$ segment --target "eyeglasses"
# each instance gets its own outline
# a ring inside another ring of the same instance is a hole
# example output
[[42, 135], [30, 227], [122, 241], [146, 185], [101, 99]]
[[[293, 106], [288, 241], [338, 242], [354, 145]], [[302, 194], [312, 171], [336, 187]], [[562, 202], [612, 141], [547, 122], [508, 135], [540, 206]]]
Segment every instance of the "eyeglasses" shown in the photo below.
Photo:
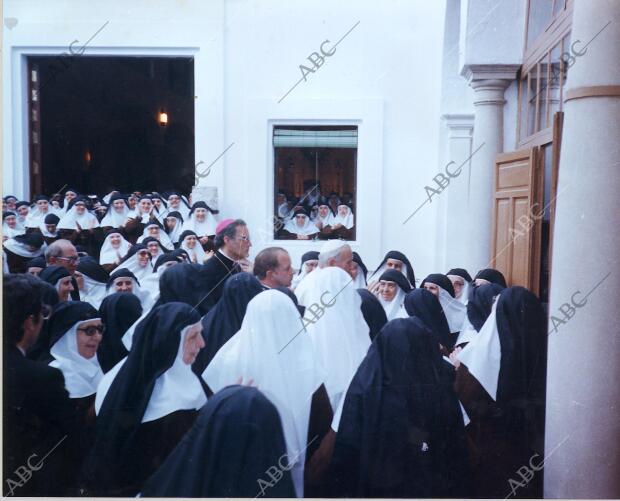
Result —
[[249, 236], [243, 235], [242, 235], [237, 238], [243, 241], [248, 241], [250, 240]]
[[71, 263], [76, 263], [79, 261], [80, 257], [79, 254], [78, 256], [64, 257], [57, 257], [57, 259], [58, 259], [70, 262]]
[[103, 335], [104, 330], [104, 326], [102, 325], [92, 325], [85, 328], [80, 328], [76, 329], [79, 331], [83, 331], [86, 335], [90, 337], [93, 336], [98, 333]]

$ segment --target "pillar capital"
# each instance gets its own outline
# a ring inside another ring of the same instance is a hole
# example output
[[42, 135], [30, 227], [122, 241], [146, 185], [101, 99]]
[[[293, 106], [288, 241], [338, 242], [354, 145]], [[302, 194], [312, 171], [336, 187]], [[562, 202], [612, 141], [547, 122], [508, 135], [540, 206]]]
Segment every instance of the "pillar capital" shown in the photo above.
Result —
[[471, 138], [473, 133], [475, 114], [443, 114], [441, 117], [449, 131], [450, 138]]

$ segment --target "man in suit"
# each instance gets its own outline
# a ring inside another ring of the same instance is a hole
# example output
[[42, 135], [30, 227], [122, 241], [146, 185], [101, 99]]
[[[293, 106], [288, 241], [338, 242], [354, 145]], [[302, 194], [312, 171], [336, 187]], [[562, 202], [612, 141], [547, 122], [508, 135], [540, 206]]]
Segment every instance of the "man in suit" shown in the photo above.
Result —
[[264, 290], [279, 287], [290, 287], [294, 272], [291, 263], [291, 259], [289, 253], [284, 249], [280, 247], [268, 247], [260, 252], [256, 257], [254, 264], [253, 272], [256, 277], [261, 283]]
[[65, 467], [66, 460], [71, 454], [69, 434], [75, 425], [76, 414], [70, 402], [61, 371], [44, 364], [27, 359], [26, 353], [36, 342], [42, 327], [47, 311], [43, 311], [42, 300], [43, 287], [40, 278], [27, 274], [4, 275], [3, 294], [4, 307], [3, 324], [4, 338], [3, 365], [3, 436], [4, 440], [3, 461], [3, 494], [19, 496], [58, 496], [67, 495], [68, 482], [75, 481], [74, 474]]

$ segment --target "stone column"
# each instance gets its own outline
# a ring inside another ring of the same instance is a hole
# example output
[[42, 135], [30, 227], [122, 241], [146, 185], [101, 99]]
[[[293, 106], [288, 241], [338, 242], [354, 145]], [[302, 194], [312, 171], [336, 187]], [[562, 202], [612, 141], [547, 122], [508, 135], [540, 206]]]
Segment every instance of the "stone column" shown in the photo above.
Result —
[[554, 234], [550, 297], [551, 328], [548, 355], [546, 424], [544, 498], [620, 498], [620, 271], [620, 22], [620, 3], [616, 0], [575, 0], [571, 40], [581, 40], [574, 48], [579, 52], [607, 23], [611, 22], [588, 46], [585, 54], [576, 58], [569, 70], [564, 95], [564, 125], [562, 137]]
[[469, 171], [462, 174], [468, 176], [469, 196], [466, 231], [468, 244], [462, 257], [464, 265], [473, 273], [484, 267], [488, 266], [490, 259], [492, 208], [492, 190], [494, 165], [496, 156], [503, 151], [504, 91], [515, 78], [518, 65], [467, 65], [462, 72], [475, 92], [474, 102], [475, 112], [472, 152]]
[[440, 248], [445, 248], [445, 259], [441, 268], [445, 273], [449, 268], [470, 266], [463, 259], [465, 250], [471, 243], [467, 234], [467, 223], [469, 204], [469, 177], [471, 160], [468, 160], [472, 151], [472, 136], [474, 125], [474, 114], [446, 114], [441, 117], [445, 122], [448, 131], [446, 152], [444, 156], [445, 161], [442, 170], [449, 162], [455, 162], [448, 168], [452, 172], [457, 171], [458, 166], [462, 168], [461, 173], [457, 178], [453, 178], [441, 201], [445, 224], [439, 227], [446, 233], [442, 237]]

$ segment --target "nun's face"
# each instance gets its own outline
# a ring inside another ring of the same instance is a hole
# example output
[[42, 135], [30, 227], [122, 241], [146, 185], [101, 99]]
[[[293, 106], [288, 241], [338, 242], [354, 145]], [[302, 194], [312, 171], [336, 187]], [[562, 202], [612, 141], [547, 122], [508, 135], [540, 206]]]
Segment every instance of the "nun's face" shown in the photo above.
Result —
[[102, 339], [103, 325], [100, 319], [95, 319], [82, 322], [78, 325], [76, 337], [78, 353], [83, 357], [87, 359], [90, 359], [95, 356], [99, 345]]
[[79, 202], [75, 204], [76, 213], [79, 215], [83, 215], [86, 211], [86, 208], [84, 203]]
[[349, 272], [349, 273], [354, 280], [356, 279], [359, 271], [359, 267], [357, 263], [354, 261], [351, 262], [351, 266]]
[[129, 197], [127, 201], [128, 205], [131, 210], [135, 209], [136, 206], [138, 201], [136, 197]]
[[491, 283], [490, 281], [480, 278], [478, 278], [474, 280], [474, 287], [478, 287], [483, 285], [487, 285]]
[[16, 225], [16, 217], [14, 216], [7, 216], [4, 220], [8, 227], [13, 229]]
[[56, 231], [56, 225], [54, 224], [45, 224], [46, 228], [46, 229], [49, 233], [54, 234]]
[[166, 217], [166, 222], [169, 229], [171, 230], [175, 228], [177, 223], [177, 219], [174, 217], [168, 217], [167, 219]]
[[11, 210], [15, 210], [17, 199], [11, 197], [6, 200], [6, 206]]
[[114, 280], [114, 286], [115, 292], [124, 292], [133, 293], [133, 280], [129, 277], [119, 277]]
[[438, 298], [439, 298], [439, 287], [435, 284], [427, 282], [424, 285], [424, 289], [428, 290], [430, 292]]
[[69, 295], [74, 289], [72, 284], [71, 277], [65, 277], [60, 280], [58, 288], [59, 299], [61, 302], [68, 301]]
[[51, 201], [51, 203], [54, 208], [58, 208], [60, 207], [60, 203], [58, 201], [55, 200]]
[[305, 215], [299, 215], [295, 216], [297, 226], [301, 228], [302, 227], [305, 225], [306, 217]]
[[277, 205], [279, 206], [285, 203], [286, 201], [286, 197], [283, 195], [278, 195], [276, 199]]
[[149, 250], [143, 249], [137, 252], [137, 261], [139, 266], [142, 267], [146, 267], [149, 262], [151, 255]]
[[346, 217], [348, 214], [349, 209], [348, 208], [347, 206], [342, 206], [342, 205], [338, 207], [338, 215], [342, 217]]
[[156, 257], [158, 253], [159, 249], [159, 247], [157, 243], [155, 242], [150, 242], [147, 244], [147, 248], [149, 252], [152, 257]]
[[162, 204], [160, 199], [159, 198], [155, 198], [154, 200], [153, 198], [153, 204], [158, 210], [160, 209]]
[[393, 269], [397, 271], [402, 272], [403, 262], [399, 260], [390, 258], [388, 258], [386, 262], [386, 267], [389, 269]]
[[22, 217], [26, 217], [28, 215], [29, 211], [29, 207], [25, 205], [21, 205], [17, 210], [18, 214]]
[[35, 276], [39, 276], [39, 275], [43, 269], [44, 268], [36, 267], [30, 267], [27, 269], [27, 273]]
[[48, 211], [49, 205], [48, 201], [44, 200], [39, 200], [37, 203], [37, 207], [39, 211], [44, 213]]
[[83, 290], [84, 288], [84, 277], [82, 273], [78, 271], [75, 271], [73, 275], [76, 280], [77, 285], [79, 290]]
[[139, 203], [139, 207], [141, 212], [144, 213], [149, 213], [152, 209], [152, 204], [151, 200], [147, 199], [141, 199]]
[[192, 235], [188, 235], [190, 236], [185, 237], [184, 242], [187, 247], [187, 248], [192, 249], [195, 247], [197, 240], [196, 236]]
[[329, 211], [330, 211], [329, 206], [325, 205], [321, 205], [320, 207], [319, 205], [319, 215], [321, 218], [325, 218], [328, 217]]
[[168, 199], [168, 202], [170, 206], [174, 208], [178, 208], [181, 200], [179, 196], [175, 195], [171, 195]]
[[201, 321], [191, 325], [186, 334], [183, 343], [183, 352], [182, 359], [185, 364], [190, 365], [196, 360], [197, 355], [202, 348], [204, 348], [205, 344], [202, 334], [203, 327]]
[[156, 237], [154, 238], [159, 238], [159, 227], [155, 225], [152, 225], [147, 228], [149, 236]]
[[465, 280], [461, 277], [457, 275], [447, 275], [450, 280], [451, 280], [455, 293], [455, 298], [460, 298], [464, 285]]
[[380, 283], [380, 291], [382, 298], [386, 301], [392, 301], [394, 298], [397, 292], [398, 285], [394, 282], [382, 280]]
[[66, 202], [69, 202], [78, 196], [77, 195], [75, 192], [69, 191], [67, 193], [66, 191], [65, 198]]
[[119, 199], [120, 200], [115, 200], [113, 203], [113, 207], [116, 212], [118, 213], [122, 213], [125, 206], [125, 202], [124, 201]]
[[196, 221], [200, 222], [204, 222], [206, 218], [207, 214], [207, 210], [203, 208], [196, 208], [194, 212], [194, 217]]
[[119, 234], [111, 234], [109, 237], [110, 242], [113, 248], [117, 248], [120, 246], [121, 242], [121, 235]]
[[318, 260], [309, 260], [304, 263], [305, 269], [306, 274], [310, 273], [316, 269], [318, 265]]

